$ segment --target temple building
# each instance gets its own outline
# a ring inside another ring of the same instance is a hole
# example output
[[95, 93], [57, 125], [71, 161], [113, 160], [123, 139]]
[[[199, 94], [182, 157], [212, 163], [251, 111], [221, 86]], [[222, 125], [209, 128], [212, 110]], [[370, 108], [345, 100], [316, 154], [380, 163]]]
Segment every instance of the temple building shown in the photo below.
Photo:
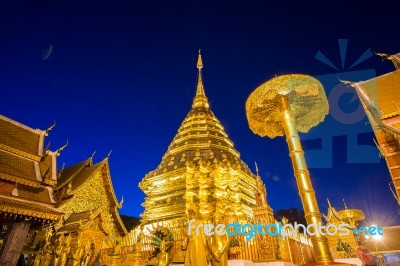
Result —
[[108, 244], [103, 242], [117, 241], [118, 238], [125, 235], [127, 231], [120, 218], [118, 211], [122, 206], [123, 201], [118, 202], [113, 187], [110, 173], [108, 156], [96, 164], [93, 164], [93, 155], [84, 161], [67, 168], [60, 170], [59, 177], [55, 190], [55, 194], [58, 204], [58, 209], [64, 213], [62, 220], [56, 227], [57, 235], [62, 236], [67, 234], [72, 236], [71, 247], [78, 248], [93, 244], [94, 250], [94, 254], [99, 254], [101, 248], [108, 245], [111, 249], [115, 243]]
[[400, 54], [392, 55], [380, 54], [392, 61], [396, 70], [369, 80], [352, 84], [355, 88], [366, 113], [376, 137], [376, 142], [381, 154], [385, 159], [393, 182], [389, 185], [391, 190], [400, 206], [400, 108], [400, 95], [399, 91], [400, 85]]
[[91, 265], [95, 260], [99, 260], [101, 249], [112, 252], [121, 238], [127, 234], [127, 230], [121, 220], [118, 211], [122, 206], [122, 201], [118, 202], [113, 188], [109, 166], [109, 156], [97, 163], [93, 164], [93, 155], [82, 162], [64, 169], [57, 171], [57, 158], [61, 151], [66, 145], [53, 152], [44, 146], [45, 138], [54, 125], [46, 130], [33, 129], [0, 115], [0, 261], [0, 265], [16, 265], [18, 260], [23, 258], [20, 254], [25, 254], [28, 262], [37, 265]]
[[332, 224], [337, 226], [338, 228], [340, 224], [347, 224], [346, 228], [350, 231], [348, 235], [339, 236], [334, 230], [331, 226], [329, 229], [330, 234], [326, 234], [328, 239], [333, 257], [338, 258], [348, 258], [355, 257], [355, 251], [358, 247], [358, 236], [351, 231], [359, 227], [359, 222], [365, 219], [365, 215], [363, 211], [359, 209], [349, 209], [344, 201], [344, 209], [337, 211], [331, 204], [328, 198], [328, 211], [326, 216], [324, 215], [327, 224]]
[[0, 242], [1, 251], [0, 260], [0, 265], [15, 265], [21, 253], [26, 240], [32, 239], [36, 230], [44, 225], [55, 222], [61, 218], [64, 214], [56, 207], [57, 203], [54, 197], [54, 190], [57, 180], [57, 170], [56, 166], [57, 158], [61, 149], [54, 152], [49, 150], [44, 145], [45, 138], [52, 127], [46, 130], [33, 129], [0, 115], [0, 223], [1, 227]]

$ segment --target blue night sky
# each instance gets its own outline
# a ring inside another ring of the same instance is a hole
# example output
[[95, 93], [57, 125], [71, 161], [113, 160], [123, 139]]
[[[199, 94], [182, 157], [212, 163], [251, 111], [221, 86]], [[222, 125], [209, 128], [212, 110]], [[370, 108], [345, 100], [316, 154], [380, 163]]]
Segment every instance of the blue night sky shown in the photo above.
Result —
[[329, 95], [332, 90], [339, 92], [333, 113], [343, 111], [344, 122], [330, 116], [325, 122], [307, 134], [301, 134], [308, 161], [313, 182], [322, 212], [326, 213], [326, 197], [338, 208], [343, 208], [343, 197], [349, 207], [364, 209], [370, 223], [386, 225], [400, 223], [399, 207], [389, 189], [390, 178], [384, 161], [373, 144], [371, 129], [363, 113], [356, 122], [347, 120], [346, 113], [358, 112], [359, 102], [353, 99], [354, 93], [339, 84], [338, 78], [356, 81], [367, 79], [395, 70], [391, 63], [373, 55], [371, 51], [390, 53], [400, 52], [400, 40], [396, 35], [400, 19], [392, 3], [373, 4], [318, 1], [271, 3], [267, 1], [231, 1], [216, 3], [205, 1], [112, 1], [101, 3], [60, 4], [54, 1], [44, 6], [33, 3], [24, 5], [0, 4], [0, 80], [1, 98], [0, 113], [33, 128], [45, 129], [56, 120], [57, 124], [46, 140], [51, 142], [51, 149], [55, 150], [69, 140], [69, 144], [58, 159], [60, 169], [63, 162], [69, 166], [86, 159], [96, 150], [95, 162], [101, 161], [112, 149], [110, 160], [111, 173], [117, 197], [126, 199], [121, 213], [134, 216], [140, 216], [144, 196], [137, 185], [145, 174], [156, 168], [190, 108], [194, 96], [197, 76], [196, 62], [198, 49], [202, 48], [204, 84], [212, 109], [223, 125], [245, 162], [253, 169], [256, 160], [268, 191], [268, 201], [274, 210], [301, 206], [286, 145], [284, 138], [266, 139], [253, 134], [248, 127], [244, 106], [248, 95], [261, 83], [276, 75], [288, 73], [301, 73], [313, 75], [320, 79]]

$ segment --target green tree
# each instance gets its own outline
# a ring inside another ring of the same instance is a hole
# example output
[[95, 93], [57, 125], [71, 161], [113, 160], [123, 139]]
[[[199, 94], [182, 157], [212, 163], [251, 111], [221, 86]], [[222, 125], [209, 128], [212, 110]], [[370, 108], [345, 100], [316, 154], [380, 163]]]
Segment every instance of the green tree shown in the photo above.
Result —
[[120, 217], [128, 232], [132, 230], [132, 229], [140, 224], [140, 222], [139, 218], [125, 215], [122, 215], [121, 213]]
[[288, 223], [295, 224], [293, 223], [297, 222], [297, 224], [302, 224], [306, 226], [308, 225], [304, 216], [304, 212], [303, 210], [299, 210], [296, 208], [289, 208], [287, 209], [280, 209], [274, 212], [274, 216], [276, 220], [281, 221], [283, 217], [286, 217], [288, 219]]

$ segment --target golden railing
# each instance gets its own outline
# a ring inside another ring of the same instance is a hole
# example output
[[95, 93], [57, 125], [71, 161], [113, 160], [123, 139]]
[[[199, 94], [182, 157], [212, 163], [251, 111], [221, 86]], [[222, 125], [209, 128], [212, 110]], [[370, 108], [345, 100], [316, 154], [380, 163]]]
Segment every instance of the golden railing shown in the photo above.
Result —
[[[254, 236], [251, 240], [246, 240], [246, 235], [235, 236], [239, 243], [235, 250], [241, 251], [237, 254], [232, 254], [233, 249], [230, 249], [229, 259], [234, 260], [249, 260], [254, 262], [269, 261], [284, 261], [291, 262], [295, 264], [302, 264], [312, 262], [312, 245], [309, 239], [303, 233], [295, 233], [283, 240], [281, 236]], [[149, 262], [149, 259], [154, 251], [154, 246], [152, 245], [153, 233], [157, 228], [163, 226], [168, 228], [174, 237], [174, 245], [171, 251], [171, 255], [174, 262], [183, 262], [185, 253], [181, 248], [184, 240], [187, 236], [187, 225], [186, 221], [175, 221], [175, 223], [169, 225], [165, 224], [150, 224], [145, 226], [144, 234], [141, 237], [142, 248], [141, 253], [143, 262]], [[137, 231], [133, 230], [120, 240], [121, 247], [119, 250], [119, 265], [124, 265], [129, 263], [131, 255], [135, 252], [135, 247], [137, 236]], [[261, 243], [263, 237], [270, 238], [272, 244], [268, 246], [271, 256], [263, 260], [260, 255], [260, 249]], [[106, 263], [110, 261], [110, 255], [111, 249], [103, 249], [102, 254], [103, 262], [107, 265], [113, 265]]]

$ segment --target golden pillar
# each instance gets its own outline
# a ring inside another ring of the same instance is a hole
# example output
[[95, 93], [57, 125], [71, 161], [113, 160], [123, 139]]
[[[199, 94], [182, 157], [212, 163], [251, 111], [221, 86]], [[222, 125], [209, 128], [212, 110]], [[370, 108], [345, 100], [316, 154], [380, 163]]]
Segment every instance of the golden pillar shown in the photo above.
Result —
[[[325, 93], [322, 84], [311, 76], [294, 74], [275, 77], [256, 88], [246, 101], [246, 113], [250, 128], [255, 133], [261, 136], [268, 136], [271, 138], [286, 135], [286, 139], [289, 149], [289, 154], [291, 159], [298, 188], [304, 210], [307, 223], [318, 225], [322, 223], [321, 216], [309, 174], [299, 136], [298, 131], [305, 132], [322, 122], [328, 113], [329, 108]], [[311, 239], [316, 255], [316, 264], [325, 265], [335, 264], [331, 255], [327, 238], [318, 232]]]
[[[289, 149], [289, 154], [291, 158], [295, 176], [306, 219], [308, 224], [313, 224], [317, 225], [322, 224], [321, 216], [309, 174], [299, 136], [296, 130], [296, 122], [292, 114], [291, 114], [288, 101], [287, 96], [281, 96], [279, 100], [279, 106], [282, 112], [281, 119]], [[311, 240], [316, 254], [316, 262], [332, 262], [333, 260], [329, 248], [328, 241], [326, 237], [318, 233], [314, 236], [311, 236]]]

